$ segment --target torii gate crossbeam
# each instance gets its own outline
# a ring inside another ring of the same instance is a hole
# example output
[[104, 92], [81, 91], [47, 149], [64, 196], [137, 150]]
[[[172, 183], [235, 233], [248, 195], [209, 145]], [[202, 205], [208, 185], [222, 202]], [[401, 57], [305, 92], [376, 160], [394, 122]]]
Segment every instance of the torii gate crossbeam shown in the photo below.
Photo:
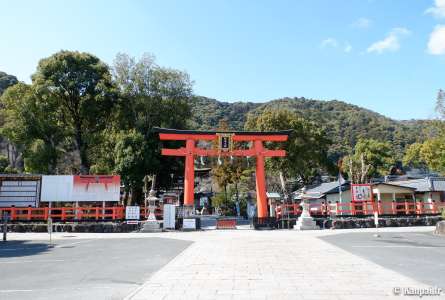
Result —
[[[205, 131], [183, 130], [160, 128], [155, 128], [159, 134], [160, 140], [181, 140], [185, 141], [185, 146], [177, 149], [162, 149], [162, 155], [173, 156], [185, 156], [185, 161], [184, 192], [184, 205], [190, 206], [194, 206], [194, 156], [243, 156], [256, 157], [256, 183], [257, 203], [258, 217], [263, 218], [268, 216], [264, 162], [265, 157], [284, 157], [287, 153], [283, 150], [271, 150], [264, 148], [263, 142], [283, 142], [287, 140], [291, 130], [271, 132], [249, 132], [235, 131], [227, 132]], [[252, 147], [248, 149], [228, 149], [224, 151], [220, 149], [204, 149], [196, 147], [196, 142], [200, 140], [214, 141], [220, 138], [222, 135], [226, 136], [230, 136], [231, 140], [236, 142], [243, 141], [252, 142]]]

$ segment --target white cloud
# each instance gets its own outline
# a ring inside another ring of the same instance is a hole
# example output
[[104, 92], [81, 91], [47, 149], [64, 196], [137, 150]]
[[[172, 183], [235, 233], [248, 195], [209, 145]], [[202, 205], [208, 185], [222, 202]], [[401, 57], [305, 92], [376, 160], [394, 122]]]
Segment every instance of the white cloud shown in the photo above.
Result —
[[433, 31], [430, 35], [429, 41], [428, 44], [428, 52], [433, 55], [444, 55], [445, 53], [445, 25], [437, 25]]
[[338, 45], [338, 43], [336, 39], [334, 38], [328, 38], [324, 40], [321, 43], [321, 47], [324, 48], [328, 47], [332, 47], [336, 48]]
[[370, 27], [372, 23], [372, 21], [370, 19], [361, 17], [363, 18], [361, 18], [358, 19], [352, 24], [354, 27], [361, 28], [365, 29]]
[[399, 50], [400, 48], [400, 40], [401, 38], [410, 34], [409, 30], [405, 28], [395, 28], [391, 30], [391, 31], [384, 39], [376, 42], [372, 44], [367, 48], [367, 52], [370, 53], [376, 53], [381, 54], [386, 51], [391, 52], [395, 52]]
[[352, 47], [347, 41], [344, 47], [344, 52], [346, 53], [350, 53], [352, 51]]
[[434, 2], [435, 6], [429, 8], [424, 12], [427, 14], [431, 14], [436, 17], [439, 18], [445, 18], [445, 0], [435, 0]]

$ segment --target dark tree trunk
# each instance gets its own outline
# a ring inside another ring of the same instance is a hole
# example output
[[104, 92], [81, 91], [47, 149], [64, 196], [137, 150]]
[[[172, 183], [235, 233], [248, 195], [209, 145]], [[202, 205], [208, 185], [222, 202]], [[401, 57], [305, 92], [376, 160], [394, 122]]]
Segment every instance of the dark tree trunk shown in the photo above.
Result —
[[89, 164], [87, 154], [86, 144], [84, 142], [82, 134], [82, 129], [80, 124], [76, 124], [75, 135], [77, 147], [78, 152], [79, 150], [80, 164], [80, 173], [83, 174], [89, 174]]
[[131, 197], [130, 199], [131, 205], [141, 205], [144, 201], [143, 192], [141, 187], [136, 187], [138, 188], [133, 188], [131, 193]]

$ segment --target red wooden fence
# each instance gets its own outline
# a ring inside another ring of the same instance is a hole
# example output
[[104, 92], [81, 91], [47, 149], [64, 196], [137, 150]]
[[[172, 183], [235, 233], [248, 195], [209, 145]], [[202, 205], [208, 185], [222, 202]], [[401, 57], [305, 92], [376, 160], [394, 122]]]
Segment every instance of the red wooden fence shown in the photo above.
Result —
[[[8, 213], [12, 221], [18, 220], [35, 221], [45, 221], [50, 217], [55, 220], [66, 221], [97, 220], [125, 220], [125, 206], [115, 206], [113, 207], [68, 207], [52, 208], [46, 207], [38, 208], [26, 207], [28, 208], [16, 207], [0, 208], [0, 217], [4, 211]], [[148, 208], [145, 207], [141, 207], [140, 216], [141, 220], [147, 218], [149, 214]], [[158, 208], [155, 212], [155, 216], [162, 216], [162, 212]]]
[[[373, 202], [369, 201], [341, 203], [337, 202], [333, 203], [314, 203], [310, 204], [309, 208], [311, 215], [324, 216], [330, 216], [335, 215], [339, 216], [344, 215], [350, 215], [354, 216], [363, 215], [373, 215], [376, 210], [381, 215], [430, 215], [439, 214], [443, 208], [445, 210], [445, 202], [440, 202], [438, 203], [433, 200], [431, 203], [417, 202], [411, 202], [407, 201], [403, 202], [385, 202], [379, 201]], [[277, 211], [277, 218], [285, 217], [288, 215], [297, 215], [301, 214], [301, 208], [300, 204], [286, 204], [278, 206]]]

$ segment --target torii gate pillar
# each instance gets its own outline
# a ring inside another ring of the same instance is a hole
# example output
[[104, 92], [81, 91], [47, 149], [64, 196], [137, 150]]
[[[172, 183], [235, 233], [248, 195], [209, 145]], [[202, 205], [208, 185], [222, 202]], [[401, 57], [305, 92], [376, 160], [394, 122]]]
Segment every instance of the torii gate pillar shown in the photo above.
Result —
[[255, 140], [254, 143], [254, 147], [256, 154], [257, 152], [256, 159], [256, 174], [255, 172], [256, 179], [256, 183], [257, 205], [257, 213], [258, 217], [262, 218], [268, 216], [268, 210], [266, 190], [265, 174], [264, 169], [265, 168], [264, 157], [262, 154], [263, 150], [263, 145], [261, 140]]
[[194, 206], [194, 156], [193, 152], [195, 147], [195, 141], [189, 138], [186, 142], [186, 151], [187, 153], [185, 161], [185, 165], [184, 188], [184, 205], [190, 206]]

